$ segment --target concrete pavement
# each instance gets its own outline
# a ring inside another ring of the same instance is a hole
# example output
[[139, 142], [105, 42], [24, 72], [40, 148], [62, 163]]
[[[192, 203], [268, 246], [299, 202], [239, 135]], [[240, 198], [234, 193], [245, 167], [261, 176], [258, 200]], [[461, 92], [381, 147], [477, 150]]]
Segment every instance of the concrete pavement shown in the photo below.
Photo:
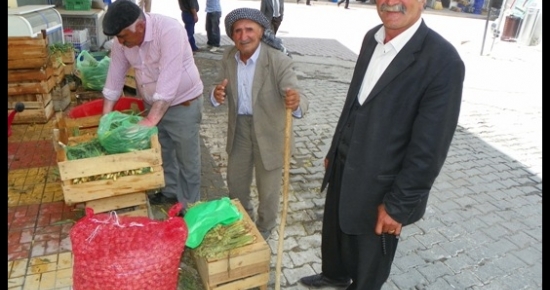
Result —
[[[491, 51], [492, 39], [487, 39], [484, 53], [480, 53], [485, 20], [424, 14], [425, 21], [455, 45], [466, 63], [466, 76], [460, 121], [446, 163], [432, 190], [426, 214], [422, 220], [404, 228], [391, 275], [383, 289], [542, 289], [542, 45], [529, 47], [497, 40]], [[364, 32], [379, 21], [373, 7], [354, 5], [350, 11], [312, 1], [313, 7], [289, 2], [285, 7], [286, 14], [279, 35], [292, 52], [303, 93], [310, 99], [310, 111], [304, 119], [294, 121], [297, 151], [291, 162], [288, 214], [285, 228], [281, 289], [307, 289], [297, 282], [300, 277], [321, 272], [320, 233], [325, 193], [319, 191], [324, 169], [322, 164], [349, 85], [356, 57]], [[203, 199], [213, 199], [226, 195], [225, 178], [227, 159], [225, 152], [226, 107], [214, 108], [205, 102], [201, 134], [203, 145]], [[215, 77], [220, 54], [203, 51], [195, 55], [205, 86], [205, 96], [209, 93]], [[237, 7], [259, 7], [259, 1], [222, 0], [223, 15]], [[279, 233], [274, 233], [269, 241], [273, 253], [270, 289], [274, 288]], [[178, 7], [154, 1], [153, 12], [173, 15]], [[206, 38], [199, 20], [196, 36], [199, 45], [205, 46]], [[230, 45], [231, 41], [224, 35], [222, 45]]]

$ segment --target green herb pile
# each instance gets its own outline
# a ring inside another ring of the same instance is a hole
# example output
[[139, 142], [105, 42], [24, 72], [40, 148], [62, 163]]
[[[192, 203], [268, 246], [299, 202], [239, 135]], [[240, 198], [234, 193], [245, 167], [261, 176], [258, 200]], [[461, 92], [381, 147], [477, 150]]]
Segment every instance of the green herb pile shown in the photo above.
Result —
[[103, 147], [99, 141], [96, 137], [89, 141], [80, 143], [75, 145], [70, 145], [66, 146], [65, 150], [66, 154], [68, 160], [74, 160], [86, 158], [95, 157], [107, 154]]
[[216, 259], [226, 256], [228, 251], [251, 244], [255, 241], [255, 237], [251, 233], [250, 226], [245, 223], [243, 219], [242, 219], [225, 226], [220, 224], [211, 229], [205, 236], [201, 244], [196, 248], [194, 250], [197, 255], [202, 257]]

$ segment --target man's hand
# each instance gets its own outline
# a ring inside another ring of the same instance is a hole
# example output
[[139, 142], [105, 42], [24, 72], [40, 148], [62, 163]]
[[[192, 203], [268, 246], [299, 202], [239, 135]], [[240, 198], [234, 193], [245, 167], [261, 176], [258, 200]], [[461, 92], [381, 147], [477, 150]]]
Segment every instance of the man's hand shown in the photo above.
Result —
[[138, 121], [138, 125], [148, 127], [152, 127], [157, 125], [152, 122], [154, 121], [152, 121], [147, 118], [143, 118], [139, 123]]
[[218, 85], [217, 84], [214, 90], [214, 97], [217, 103], [222, 104], [225, 102], [226, 95], [225, 90], [228, 81], [229, 80], [225, 79]]
[[293, 89], [287, 88], [285, 91], [285, 102], [286, 108], [290, 109], [294, 111], [299, 107], [300, 99], [300, 97], [299, 92]]
[[105, 115], [113, 111], [114, 106], [116, 103], [116, 101], [112, 101], [105, 98], [103, 98], [103, 108], [102, 115]]
[[136, 134], [140, 134], [143, 132], [144, 132], [145, 125], [142, 125], [140, 121], [139, 123], [128, 125], [123, 132], [125, 137], [128, 138], [135, 138], [136, 136]]
[[386, 211], [384, 204], [378, 205], [378, 215], [375, 230], [375, 234], [380, 235], [383, 233], [387, 233], [387, 234], [399, 236], [401, 232], [402, 228], [402, 224], [394, 220]]

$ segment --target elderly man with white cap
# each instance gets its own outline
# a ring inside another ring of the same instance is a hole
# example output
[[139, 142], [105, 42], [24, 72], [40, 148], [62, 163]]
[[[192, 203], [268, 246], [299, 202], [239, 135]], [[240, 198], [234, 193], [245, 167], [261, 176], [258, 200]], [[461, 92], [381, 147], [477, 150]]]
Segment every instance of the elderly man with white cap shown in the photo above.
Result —
[[[290, 109], [294, 118], [302, 118], [308, 109], [308, 99], [299, 90], [297, 77], [293, 69], [293, 62], [287, 53], [280, 39], [276, 38], [270, 28], [270, 23], [260, 10], [249, 8], [238, 8], [227, 14], [225, 20], [226, 33], [233, 41], [235, 45], [224, 50], [218, 82], [211, 94], [211, 101], [214, 106], [228, 104], [228, 125], [226, 150], [228, 155], [227, 182], [230, 198], [238, 198], [241, 203], [255, 223], [262, 235], [266, 240], [275, 226], [279, 207], [283, 165], [285, 121], [286, 110]], [[257, 216], [251, 198], [251, 186], [254, 175], [258, 192], [258, 201]], [[291, 153], [294, 149], [293, 137], [291, 135]]]

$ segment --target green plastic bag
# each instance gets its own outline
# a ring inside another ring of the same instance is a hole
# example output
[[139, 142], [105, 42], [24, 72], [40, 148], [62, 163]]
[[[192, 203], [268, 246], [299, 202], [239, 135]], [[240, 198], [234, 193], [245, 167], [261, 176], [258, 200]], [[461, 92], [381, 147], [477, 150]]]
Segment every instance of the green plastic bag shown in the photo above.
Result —
[[81, 79], [83, 87], [90, 90], [102, 90], [105, 84], [106, 79], [108, 70], [110, 63], [110, 59], [108, 56], [104, 56], [100, 61], [96, 60], [87, 50], [82, 50], [78, 56], [76, 60], [76, 66], [77, 76]]
[[200, 245], [208, 231], [218, 224], [227, 225], [242, 219], [242, 214], [227, 196], [219, 199], [200, 203], [188, 209], [185, 214], [184, 219], [188, 227], [188, 237], [186, 242], [186, 246], [193, 249]]
[[100, 119], [97, 132], [99, 142], [106, 152], [110, 154], [123, 153], [140, 150], [149, 149], [151, 146], [151, 136], [158, 133], [158, 128], [155, 126], [151, 127], [139, 125], [137, 124], [144, 118], [138, 115], [126, 114], [119, 111], [113, 111], [104, 115]]

